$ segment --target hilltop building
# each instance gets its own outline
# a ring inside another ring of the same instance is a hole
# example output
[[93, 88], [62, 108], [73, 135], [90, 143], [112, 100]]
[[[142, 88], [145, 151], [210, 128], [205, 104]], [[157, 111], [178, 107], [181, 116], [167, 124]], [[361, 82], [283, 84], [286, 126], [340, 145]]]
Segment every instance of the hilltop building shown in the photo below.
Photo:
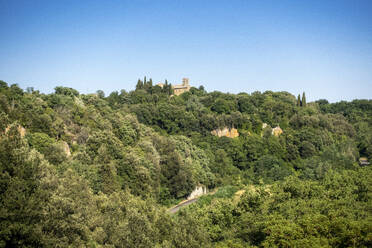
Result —
[[189, 84], [189, 79], [187, 78], [183, 78], [182, 80], [182, 84], [180, 85], [175, 85], [173, 86], [174, 94], [178, 96], [179, 95], [190, 90], [191, 86]]
[[[172, 85], [173, 91], [174, 91], [174, 95], [179, 95], [190, 90], [191, 86], [189, 84], [189, 79], [187, 78], [183, 78], [182, 80], [182, 84], [178, 85]], [[164, 83], [158, 83], [157, 85], [161, 87], [162, 88], [164, 87]]]

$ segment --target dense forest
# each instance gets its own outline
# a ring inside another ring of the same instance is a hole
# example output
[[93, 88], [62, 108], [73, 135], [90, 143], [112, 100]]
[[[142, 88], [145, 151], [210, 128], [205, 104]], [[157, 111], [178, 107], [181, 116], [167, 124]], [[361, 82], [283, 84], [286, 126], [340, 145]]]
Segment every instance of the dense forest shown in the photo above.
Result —
[[[0, 247], [372, 247], [372, 165], [361, 166], [358, 161], [362, 157], [372, 161], [372, 100], [331, 103], [324, 99], [307, 103], [305, 93], [295, 96], [287, 92], [260, 92], [232, 94], [219, 92], [206, 92], [202, 85], [178, 96], [173, 95], [171, 83], [161, 87], [146, 79], [137, 81], [136, 90], [113, 92], [107, 96], [100, 90], [93, 94], [81, 94], [75, 89], [57, 86], [54, 93], [44, 94], [32, 88], [22, 89], [17, 85], [0, 82]], [[172, 215], [168, 209], [187, 197], [200, 184], [216, 193], [203, 196], [195, 203]], [[236, 128], [240, 136], [234, 138], [212, 135], [212, 130]], [[280, 133], [272, 132], [275, 127], [281, 129]]]

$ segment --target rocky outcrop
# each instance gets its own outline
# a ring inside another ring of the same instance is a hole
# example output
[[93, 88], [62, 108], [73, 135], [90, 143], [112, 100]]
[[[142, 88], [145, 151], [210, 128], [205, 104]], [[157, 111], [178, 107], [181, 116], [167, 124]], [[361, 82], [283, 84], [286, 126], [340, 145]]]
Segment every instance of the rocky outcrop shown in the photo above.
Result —
[[71, 154], [70, 148], [67, 142], [64, 141], [63, 140], [62, 145], [63, 150], [67, 157], [70, 157], [71, 155]]
[[[271, 134], [277, 137], [283, 133], [283, 130], [279, 127], [281, 126], [274, 127], [276, 128], [271, 128], [267, 123], [263, 123], [262, 125], [262, 129], [270, 128], [271, 130]], [[263, 134], [262, 132], [261, 137]]]
[[198, 186], [194, 189], [195, 190], [191, 192], [187, 199], [188, 200], [196, 198], [207, 193], [207, 188], [203, 186]]
[[228, 128], [226, 127], [222, 129], [218, 129], [211, 131], [211, 133], [212, 135], [220, 137], [225, 136], [225, 137], [234, 138], [239, 136], [238, 130], [234, 128]]
[[272, 131], [272, 135], [277, 136], [277, 137], [284, 132], [283, 131], [278, 125], [277, 127], [273, 128]]
[[[22, 138], [26, 135], [26, 129], [20, 125], [19, 126], [18, 124], [17, 129], [19, 133]], [[8, 133], [11, 127], [10, 124], [5, 130], [5, 134]]]

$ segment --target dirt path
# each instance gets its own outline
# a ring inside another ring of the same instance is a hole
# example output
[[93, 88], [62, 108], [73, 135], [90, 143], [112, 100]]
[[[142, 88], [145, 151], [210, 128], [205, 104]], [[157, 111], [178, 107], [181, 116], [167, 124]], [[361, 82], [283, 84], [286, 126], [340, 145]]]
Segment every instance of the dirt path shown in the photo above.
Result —
[[181, 208], [191, 204], [197, 201], [200, 198], [193, 198], [195, 199], [191, 199], [183, 202], [169, 209], [168, 211], [173, 214], [175, 213]]
[[[193, 203], [197, 201], [202, 196], [199, 196], [199, 197], [188, 200], [183, 201], [177, 205], [172, 207], [169, 210], [168, 208], [168, 212], [170, 212], [172, 214], [176, 213], [180, 208], [184, 207]], [[214, 190], [206, 194], [202, 195], [203, 196], [208, 195], [212, 195], [216, 193], [218, 189], [219, 188], [215, 188]]]

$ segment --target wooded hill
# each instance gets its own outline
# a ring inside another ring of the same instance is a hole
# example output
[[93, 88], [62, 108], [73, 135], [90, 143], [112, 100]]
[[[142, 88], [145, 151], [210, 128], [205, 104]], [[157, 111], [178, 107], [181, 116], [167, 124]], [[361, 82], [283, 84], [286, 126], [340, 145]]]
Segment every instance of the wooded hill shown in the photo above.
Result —
[[[30, 87], [25, 91], [14, 85], [0, 81], [0, 246], [45, 247], [55, 246], [130, 247], [367, 247], [372, 245], [371, 188], [371, 166], [361, 167], [358, 163], [360, 156], [372, 160], [372, 100], [330, 103], [326, 100], [306, 103], [306, 95], [296, 97], [287, 92], [260, 92], [232, 94], [217, 92], [206, 92], [202, 86], [178, 96], [173, 96], [171, 84], [165, 87], [153, 86], [151, 81], [139, 81], [134, 91], [112, 92], [108, 97], [101, 91], [91, 94], [81, 94], [72, 88], [56, 87], [53, 94], [44, 94]], [[198, 185], [221, 189], [212, 197], [204, 197], [197, 203], [172, 216], [165, 209], [186, 197]], [[213, 136], [211, 131], [221, 128], [236, 128], [240, 135], [235, 138]], [[281, 127], [282, 133], [273, 136], [273, 127]], [[233, 196], [236, 190], [244, 192], [240, 197]]]

